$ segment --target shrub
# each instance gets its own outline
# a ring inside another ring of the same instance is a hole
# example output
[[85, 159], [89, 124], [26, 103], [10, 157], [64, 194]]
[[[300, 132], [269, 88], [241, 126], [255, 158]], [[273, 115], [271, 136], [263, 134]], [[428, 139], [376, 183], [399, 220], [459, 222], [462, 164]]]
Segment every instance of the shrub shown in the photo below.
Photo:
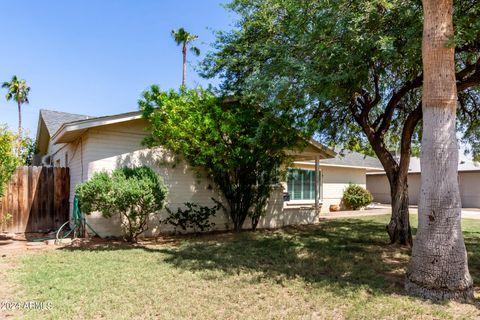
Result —
[[179, 227], [185, 230], [193, 228], [194, 232], [201, 231], [207, 231], [214, 227], [215, 223], [209, 221], [210, 217], [215, 216], [218, 210], [223, 207], [220, 203], [216, 202], [217, 204], [212, 207], [202, 206], [192, 203], [188, 202], [184, 204], [187, 209], [178, 208], [176, 212], [171, 211], [168, 207], [166, 209], [169, 215], [166, 219], [161, 221], [161, 223], [170, 224], [176, 227]]
[[13, 133], [9, 132], [5, 126], [0, 126], [0, 197], [3, 195], [4, 189], [10, 179], [16, 168], [19, 163], [18, 157], [14, 154], [14, 149], [16, 137]]
[[358, 185], [354, 184], [349, 184], [349, 185], [344, 192], [343, 197], [343, 202], [347, 208], [355, 210], [368, 205], [374, 200], [370, 192], [364, 188]]
[[153, 170], [147, 167], [139, 167], [137, 168], [126, 168], [118, 169], [109, 174], [106, 172], [97, 173], [88, 181], [77, 186], [76, 191], [80, 204], [81, 210], [88, 214], [99, 210], [103, 217], [109, 218], [116, 214], [122, 215], [122, 229], [125, 240], [129, 242], [136, 242], [139, 235], [148, 229], [147, 221], [152, 214], [157, 214], [164, 206], [167, 194], [167, 189], [162, 180]]
[[29, 137], [25, 137], [27, 138], [22, 139], [20, 146], [20, 160], [23, 165], [27, 166], [31, 166], [33, 162], [34, 155], [38, 153], [38, 151], [39, 151], [37, 146], [36, 141]]

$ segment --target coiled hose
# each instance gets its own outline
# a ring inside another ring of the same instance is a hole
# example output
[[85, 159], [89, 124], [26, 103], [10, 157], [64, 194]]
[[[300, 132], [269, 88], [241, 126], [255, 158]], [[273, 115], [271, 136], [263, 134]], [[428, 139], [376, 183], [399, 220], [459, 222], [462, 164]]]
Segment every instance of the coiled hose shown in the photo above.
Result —
[[[70, 236], [73, 232], [74, 238], [84, 227], [88, 227], [96, 236], [100, 237], [96, 231], [87, 223], [85, 218], [82, 214], [80, 209], [79, 200], [75, 194], [74, 199], [72, 217], [73, 228], [70, 228], [70, 230], [62, 235], [61, 233], [63, 229], [70, 225], [70, 220], [66, 221], [56, 232], [56, 237], [55, 235], [56, 242], [60, 242], [61, 240], [66, 238]], [[51, 238], [36, 238], [32, 241], [39, 241], [52, 240]]]

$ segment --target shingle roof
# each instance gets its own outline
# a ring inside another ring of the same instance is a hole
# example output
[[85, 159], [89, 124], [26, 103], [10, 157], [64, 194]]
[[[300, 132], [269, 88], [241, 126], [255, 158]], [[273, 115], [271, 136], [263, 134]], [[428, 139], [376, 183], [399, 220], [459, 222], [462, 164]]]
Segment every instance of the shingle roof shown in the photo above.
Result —
[[380, 162], [377, 158], [365, 155], [360, 153], [347, 150], [343, 150], [336, 148], [335, 151], [337, 154], [337, 156], [333, 158], [320, 160], [320, 164], [342, 165], [347, 166], [352, 166], [365, 167], [378, 168], [382, 169], [382, 166]]
[[[458, 171], [480, 171], [480, 163], [470, 160], [459, 160], [458, 169]], [[421, 158], [415, 157], [411, 157], [410, 162], [409, 169], [409, 173], [419, 173], [421, 172], [420, 159]]]
[[49, 135], [52, 136], [58, 131], [62, 124], [71, 122], [75, 121], [84, 120], [92, 117], [84, 115], [75, 114], [55, 111], [42, 109], [40, 110], [40, 114], [47, 128]]

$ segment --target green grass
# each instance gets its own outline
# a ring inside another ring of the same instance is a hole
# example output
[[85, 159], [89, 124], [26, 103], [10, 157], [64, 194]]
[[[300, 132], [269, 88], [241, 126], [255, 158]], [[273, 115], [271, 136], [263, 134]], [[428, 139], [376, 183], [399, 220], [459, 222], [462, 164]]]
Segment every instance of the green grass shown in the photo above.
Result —
[[[30, 311], [25, 313], [26, 318], [81, 319], [101, 318], [112, 319], [303, 319], [418, 319], [459, 318], [472, 319], [480, 316], [480, 303], [472, 304], [442, 303], [436, 304], [405, 296], [403, 290], [403, 278], [408, 259], [408, 250], [388, 246], [384, 227], [388, 216], [323, 221], [320, 225], [252, 233], [207, 235], [202, 237], [185, 239], [177, 243], [136, 247], [121, 245], [104, 245], [93, 248], [66, 249], [26, 255], [15, 273], [15, 279], [25, 292], [24, 298], [52, 302], [53, 308], [49, 311]], [[464, 220], [463, 224], [469, 255], [471, 273], [477, 285], [480, 281], [480, 255], [478, 244], [480, 237], [480, 220]]]

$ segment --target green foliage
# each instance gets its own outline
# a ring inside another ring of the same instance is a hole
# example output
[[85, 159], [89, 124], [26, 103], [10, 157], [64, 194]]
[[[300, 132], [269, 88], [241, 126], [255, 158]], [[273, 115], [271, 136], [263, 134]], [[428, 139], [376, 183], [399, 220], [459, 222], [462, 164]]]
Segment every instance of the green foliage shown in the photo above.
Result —
[[161, 221], [162, 223], [166, 224], [170, 224], [176, 227], [180, 227], [181, 229], [185, 231], [189, 229], [193, 229], [195, 233], [199, 230], [203, 232], [203, 231], [207, 231], [214, 227], [216, 223], [210, 222], [210, 218], [215, 216], [218, 210], [222, 208], [221, 204], [217, 202], [216, 206], [211, 207], [205, 206], [200, 206], [193, 203], [187, 202], [184, 204], [186, 209], [177, 208], [177, 212], [173, 212], [167, 207], [166, 209], [169, 214], [167, 218]]
[[7, 213], [1, 218], [0, 219], [0, 227], [3, 227], [7, 225], [13, 221], [13, 215], [9, 213]]
[[7, 101], [13, 100], [20, 104], [29, 103], [28, 96], [30, 88], [24, 79], [20, 79], [14, 74], [10, 82], [4, 82], [1, 87], [8, 90], [6, 96]]
[[109, 218], [116, 214], [122, 215], [122, 226], [125, 240], [129, 242], [136, 242], [139, 235], [148, 229], [147, 221], [152, 214], [157, 214], [164, 206], [167, 194], [167, 189], [162, 180], [153, 170], [147, 167], [140, 167], [136, 168], [128, 168], [116, 169], [110, 174], [106, 172], [97, 173], [89, 180], [77, 186], [76, 191], [82, 211], [89, 214], [98, 210], [105, 218]]
[[274, 114], [254, 104], [249, 104], [230, 98], [216, 97], [211, 91], [202, 89], [163, 92], [156, 86], [152, 86], [150, 90], [144, 92], [139, 104], [144, 116], [148, 121], [151, 134], [144, 142], [149, 146], [162, 146], [182, 158], [193, 167], [205, 171], [225, 197], [228, 204], [228, 212], [233, 222], [235, 230], [240, 230], [246, 217], [250, 214], [256, 215], [263, 213], [263, 205], [268, 198], [273, 186], [277, 183], [281, 174], [280, 166], [291, 160], [285, 150], [298, 148], [304, 145], [300, 131], [293, 129], [291, 118], [280, 114]]
[[[300, 122], [311, 119], [320, 139], [328, 143], [349, 146], [354, 135], [356, 150], [372, 154], [369, 144], [375, 139], [379, 148], [385, 145], [387, 150], [400, 150], [400, 139], [407, 145], [413, 144], [413, 153], [418, 153], [421, 120], [414, 121], [414, 133], [412, 137], [403, 134], [406, 121], [421, 102], [421, 82], [422, 68], [421, 59], [422, 9], [421, 1], [395, 0], [391, 1], [377, 0], [360, 1], [286, 0], [233, 0], [227, 7], [238, 16], [237, 28], [230, 32], [218, 32], [214, 49], [203, 63], [203, 76], [208, 77], [221, 77], [222, 89], [231, 94], [242, 92], [261, 102], [283, 110], [294, 108]], [[480, 52], [479, 3], [468, 0], [455, 1], [455, 36], [453, 40], [456, 45], [457, 77], [462, 105], [458, 128], [463, 134], [463, 140], [472, 144], [473, 152], [480, 152], [480, 132], [477, 118], [480, 111], [478, 88], [480, 81]], [[369, 138], [365, 135], [369, 132], [376, 133]]]
[[9, 181], [16, 168], [19, 164], [19, 160], [13, 151], [16, 139], [16, 137], [13, 133], [9, 132], [5, 126], [0, 126], [0, 196], [2, 196], [6, 185]]
[[32, 164], [33, 158], [34, 156], [38, 151], [37, 145], [35, 140], [30, 138], [31, 137], [25, 137], [27, 138], [23, 138], [20, 147], [20, 160], [23, 165], [27, 166], [31, 166]]
[[[171, 34], [177, 45], [180, 45], [185, 46], [198, 39], [198, 36], [190, 33], [188, 32], [183, 28], [179, 28], [178, 30], [173, 30], [172, 29]], [[191, 46], [190, 50], [196, 55], [200, 55], [200, 51], [199, 47]]]
[[364, 207], [368, 205], [373, 202], [373, 197], [369, 191], [362, 187], [358, 185], [354, 184], [349, 184], [349, 186], [345, 189], [342, 200], [345, 206], [350, 209], [356, 210], [360, 208]]
[[[352, 132], [356, 133], [362, 130], [351, 119], [349, 106], [353, 96], [363, 89], [374, 92], [373, 74], [377, 74], [385, 102], [392, 93], [391, 87], [402, 83], [402, 77], [414, 75], [421, 71], [420, 41], [422, 28], [421, 21], [421, 3], [398, 1], [387, 2], [378, 0], [363, 2], [340, 1], [328, 2], [319, 0], [313, 1], [278, 0], [269, 1], [235, 0], [228, 6], [239, 15], [238, 30], [230, 33], [219, 33], [216, 46], [217, 50], [209, 55], [204, 64], [206, 76], [218, 75], [224, 79], [223, 87], [230, 91], [242, 90], [264, 101], [270, 101], [282, 108], [293, 106], [298, 109], [300, 117], [314, 117], [316, 129], [325, 140], [343, 144], [349, 140]], [[384, 103], [371, 113], [381, 114]], [[369, 145], [364, 136], [360, 136], [364, 146]]]

